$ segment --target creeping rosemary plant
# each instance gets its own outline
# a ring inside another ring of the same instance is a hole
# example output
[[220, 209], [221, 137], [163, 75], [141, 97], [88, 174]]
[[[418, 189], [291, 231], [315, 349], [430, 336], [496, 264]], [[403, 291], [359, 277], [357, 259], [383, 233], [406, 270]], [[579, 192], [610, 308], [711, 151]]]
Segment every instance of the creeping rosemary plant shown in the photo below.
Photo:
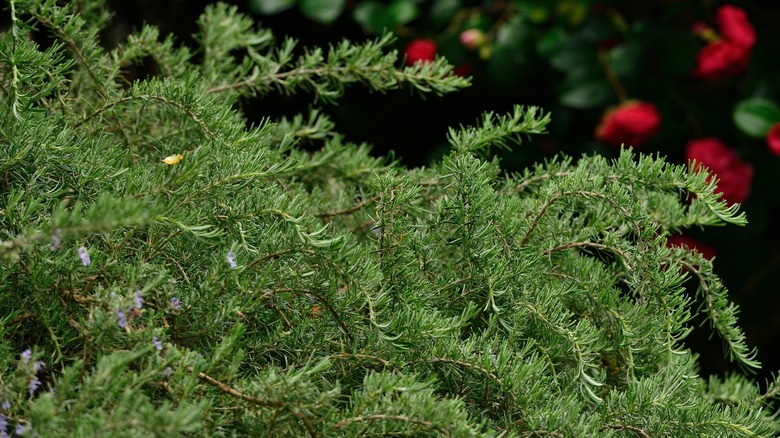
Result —
[[[0, 39], [0, 240], [0, 434], [48, 437], [125, 436], [454, 436], [530, 437], [771, 436], [778, 431], [771, 405], [780, 387], [771, 382], [763, 391], [746, 376], [759, 366], [737, 322], [738, 311], [707, 260], [698, 253], [665, 245], [668, 233], [692, 227], [747, 223], [737, 207], [719, 199], [706, 175], [625, 150], [619, 159], [561, 157], [516, 175], [505, 175], [489, 150], [517, 145], [526, 136], [545, 132], [550, 116], [539, 108], [517, 106], [510, 115], [487, 114], [475, 126], [450, 129], [451, 152], [430, 168], [406, 169], [391, 160], [370, 156], [369, 146], [347, 143], [321, 110], [354, 84], [379, 92], [449, 93], [469, 85], [443, 60], [404, 67], [388, 36], [364, 43], [345, 42], [326, 48], [300, 48], [292, 39], [276, 38], [224, 3], [208, 7], [199, 20], [195, 52], [146, 25], [109, 52], [97, 39], [111, 15], [99, 1], [16, 0], [6, 3], [12, 20]], [[696, 314], [702, 314], [713, 334], [712, 344], [745, 370], [744, 374], [708, 379], [697, 374], [697, 356], [682, 343]], [[315, 102], [308, 113], [249, 126], [240, 109], [242, 99], [261, 98], [272, 93], [307, 93]], [[145, 80], [129, 80], [126, 67], [152, 58], [157, 74]]]

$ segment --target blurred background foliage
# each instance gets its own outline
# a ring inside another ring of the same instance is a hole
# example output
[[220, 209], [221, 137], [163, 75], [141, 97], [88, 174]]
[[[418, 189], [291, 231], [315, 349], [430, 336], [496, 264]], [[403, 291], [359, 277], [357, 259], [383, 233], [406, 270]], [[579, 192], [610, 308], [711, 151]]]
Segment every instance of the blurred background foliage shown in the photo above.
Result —
[[[386, 31], [396, 34], [400, 63], [414, 61], [414, 43], [422, 41], [457, 67], [458, 74], [471, 77], [472, 87], [461, 93], [424, 100], [403, 92], [373, 97], [357, 86], [336, 104], [322, 107], [349, 141], [371, 143], [377, 156], [391, 153], [408, 166], [420, 166], [438, 159], [447, 149], [447, 127], [474, 123], [483, 111], [510, 112], [514, 104], [538, 105], [553, 113], [549, 135], [538, 137], [513, 150], [499, 152], [503, 167], [514, 172], [561, 152], [574, 156], [596, 153], [616, 157], [619, 149], [597, 139], [596, 130], [608, 110], [628, 101], [651, 102], [661, 120], [638, 149], [642, 152], [667, 156], [671, 162], [686, 163], [686, 144], [695, 139], [716, 138], [753, 169], [752, 180], [736, 181], [750, 186], [743, 206], [751, 223], [746, 227], [683, 231], [688, 242], [698, 242], [704, 252], [716, 254], [714, 265], [742, 309], [742, 320], [751, 344], [757, 346], [764, 366], [763, 377], [780, 368], [780, 320], [778, 286], [780, 278], [780, 159], [768, 144], [771, 128], [780, 123], [780, 76], [777, 63], [780, 52], [780, 2], [734, 1], [729, 3], [745, 13], [748, 24], [724, 25], [718, 11], [726, 3], [709, 0], [518, 0], [510, 1], [422, 0], [247, 0], [230, 2], [255, 17], [261, 26], [271, 29], [277, 38], [291, 36], [307, 46], [323, 46], [347, 38], [358, 41], [375, 37]], [[180, 42], [192, 44], [193, 25], [208, 0], [110, 0], [116, 15], [110, 35], [103, 35], [108, 46], [119, 43], [129, 31], [146, 21], [176, 35]], [[242, 106], [250, 121], [295, 114], [309, 106], [310, 96], [278, 96], [243, 100]], [[713, 48], [732, 34], [744, 31], [740, 26], [750, 26], [756, 40], [735, 58], [722, 53], [704, 53], [705, 47]], [[732, 369], [719, 351], [701, 361], [704, 373], [724, 373]], [[705, 76], [695, 73], [704, 61], [724, 64], [724, 74]], [[129, 68], [138, 78], [154, 74], [153, 60]], [[701, 346], [708, 330], [695, 331], [688, 342]], [[713, 151], [711, 161], [721, 158]]]

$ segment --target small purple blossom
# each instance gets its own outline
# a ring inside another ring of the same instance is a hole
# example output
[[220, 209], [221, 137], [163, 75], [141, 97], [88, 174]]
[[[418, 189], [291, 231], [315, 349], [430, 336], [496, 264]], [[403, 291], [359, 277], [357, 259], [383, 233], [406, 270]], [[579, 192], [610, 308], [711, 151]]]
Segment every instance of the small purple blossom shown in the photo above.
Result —
[[176, 310], [181, 309], [181, 304], [180, 300], [176, 297], [172, 297], [170, 300], [170, 307], [171, 307]]
[[231, 268], [235, 268], [237, 265], [235, 258], [235, 256], [232, 251], [227, 252], [226, 259]]
[[79, 256], [84, 266], [88, 266], [92, 263], [91, 262], [90, 256], [87, 250], [84, 246], [80, 246], [78, 250]]
[[133, 308], [140, 310], [142, 308], [144, 300], [141, 296], [141, 291], [136, 291], [134, 297], [134, 304]]
[[6, 432], [7, 426], [7, 416], [4, 414], [0, 414], [0, 438], [7, 438], [8, 436]]
[[31, 349], [25, 349], [21, 354], [21, 358], [25, 364], [29, 363], [29, 360], [30, 362], [32, 356], [32, 352]]
[[152, 340], [153, 343], [155, 347], [158, 351], [161, 351], [162, 349], [162, 344], [158, 337], [156, 336], [154, 336]]
[[34, 373], [38, 373], [44, 367], [44, 363], [43, 362], [39, 360], [40, 361], [36, 361], [33, 366], [33, 371]]
[[21, 424], [17, 424], [15, 428], [15, 432], [17, 436], [23, 436], [27, 432], [27, 428], [23, 425]]
[[51, 237], [51, 241], [50, 250], [53, 252], [59, 249], [61, 242], [61, 230], [60, 228], [56, 228], [52, 234]]
[[34, 375], [32, 375], [29, 381], [29, 390], [30, 396], [32, 396], [41, 384], [41, 383], [38, 378]]
[[163, 375], [167, 378], [171, 376], [173, 373], [173, 371], [171, 367], [169, 366], [168, 368], [167, 366], [163, 372]]
[[10, 410], [11, 406], [11, 405], [10, 401], [7, 400], [2, 403], [2, 408], [7, 411]]
[[118, 326], [124, 329], [127, 323], [127, 318], [125, 314], [121, 309], [117, 309], [116, 311], [116, 315], [118, 319]]

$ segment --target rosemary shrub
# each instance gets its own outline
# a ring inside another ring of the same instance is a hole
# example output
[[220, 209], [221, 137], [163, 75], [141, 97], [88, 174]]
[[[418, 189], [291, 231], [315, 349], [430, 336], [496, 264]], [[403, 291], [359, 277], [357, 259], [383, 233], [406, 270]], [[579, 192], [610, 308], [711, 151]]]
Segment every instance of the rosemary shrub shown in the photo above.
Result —
[[[718, 199], [705, 175], [625, 150], [614, 162], [597, 156], [555, 159], [516, 175], [505, 175], [488, 151], [545, 131], [550, 116], [537, 108], [517, 106], [509, 115], [486, 114], [477, 126], [449, 130], [452, 152], [430, 168], [405, 169], [388, 159], [371, 157], [368, 146], [347, 143], [316, 105], [309, 113], [248, 127], [239, 100], [276, 93], [308, 92], [318, 104], [334, 102], [353, 83], [381, 92], [403, 89], [443, 95], [469, 85], [443, 60], [401, 68], [390, 36], [361, 44], [345, 41], [332, 47], [301, 50], [291, 38], [278, 40], [224, 3], [208, 7], [198, 22], [198, 50], [192, 51], [147, 25], [109, 52], [97, 38], [111, 18], [102, 1], [9, 0], [11, 24], [0, 39], [0, 187], [0, 433], [33, 436], [553, 436], [772, 436], [779, 425], [770, 408], [779, 386], [771, 382], [765, 392], [743, 375], [706, 379], [697, 375], [697, 357], [683, 343], [694, 314], [702, 312], [726, 355], [747, 370], [760, 367], [737, 322], [737, 310], [709, 262], [698, 253], [665, 246], [668, 232], [692, 227], [747, 223], [737, 207]], [[152, 58], [158, 74], [144, 81], [128, 81], [126, 67]], [[683, 282], [693, 276], [699, 292], [688, 292]]]

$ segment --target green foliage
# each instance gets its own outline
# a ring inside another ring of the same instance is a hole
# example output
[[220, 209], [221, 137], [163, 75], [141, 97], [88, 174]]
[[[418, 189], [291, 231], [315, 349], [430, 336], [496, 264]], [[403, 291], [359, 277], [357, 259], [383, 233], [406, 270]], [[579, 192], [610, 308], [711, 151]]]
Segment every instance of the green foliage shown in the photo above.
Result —
[[[101, 48], [96, 37], [107, 13], [101, 9], [37, 1], [11, 1], [13, 24], [1, 38], [0, 186], [0, 414], [8, 426], [45, 436], [589, 436], [772, 436], [779, 426], [768, 410], [778, 391], [775, 381], [763, 395], [744, 375], [706, 381], [697, 376], [696, 355], [683, 345], [693, 313], [700, 312], [723, 343], [727, 357], [748, 369], [760, 367], [737, 322], [737, 310], [708, 261], [697, 253], [665, 246], [667, 231], [696, 226], [746, 223], [743, 215], [720, 199], [705, 175], [625, 150], [616, 161], [593, 157], [555, 159], [516, 175], [504, 175], [498, 162], [480, 156], [545, 129], [550, 117], [537, 108], [516, 106], [509, 116], [485, 115], [481, 125], [450, 130], [451, 153], [430, 168], [404, 169], [387, 159], [371, 157], [368, 146], [347, 143], [319, 110], [249, 127], [236, 105], [241, 96], [302, 92], [329, 103], [355, 82], [382, 93], [402, 87], [419, 92], [446, 93], [468, 85], [442, 61], [400, 69], [389, 38], [297, 52], [290, 38], [276, 45], [271, 34], [223, 4], [207, 8], [200, 21], [198, 58], [146, 25], [110, 53]], [[131, 83], [122, 68], [149, 55], [158, 65], [157, 76]], [[31, 27], [47, 31], [55, 43], [42, 50], [29, 35]], [[691, 272], [699, 283], [699, 296], [689, 296], [683, 284]]]
[[780, 121], [780, 108], [773, 102], [769, 100], [760, 98], [754, 98], [741, 101], [734, 109], [733, 116], [735, 125], [744, 133], [752, 137], [761, 138], [765, 137], [772, 126]]
[[307, 18], [314, 21], [326, 24], [331, 23], [337, 19], [342, 12], [346, 5], [346, 0], [250, 0], [249, 4], [252, 9], [263, 14], [273, 14], [281, 12], [288, 9], [297, 4], [302, 14]]
[[375, 1], [368, 1], [360, 3], [353, 11], [353, 19], [364, 28], [376, 33], [380, 33], [408, 23], [416, 18], [419, 13], [417, 6], [413, 0], [394, 0], [390, 4], [386, 5], [381, 2]]

